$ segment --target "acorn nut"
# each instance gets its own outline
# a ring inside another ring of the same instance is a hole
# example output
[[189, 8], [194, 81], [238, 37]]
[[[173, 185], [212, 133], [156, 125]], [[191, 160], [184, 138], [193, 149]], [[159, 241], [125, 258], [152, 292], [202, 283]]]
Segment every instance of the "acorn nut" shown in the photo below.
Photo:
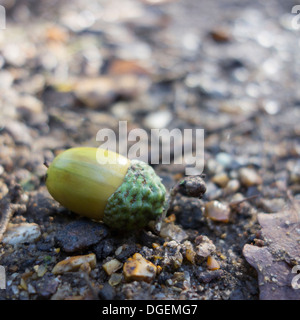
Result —
[[160, 216], [164, 211], [166, 207], [166, 190], [160, 179], [156, 174], [151, 166], [139, 160], [130, 160], [123, 156], [111, 151], [99, 148], [78, 147], [69, 149], [59, 154], [48, 167], [46, 178], [46, 185], [51, 196], [62, 205], [72, 211], [78, 214], [95, 220], [102, 221], [109, 226], [115, 229], [131, 230], [146, 226], [150, 220], [154, 220]]

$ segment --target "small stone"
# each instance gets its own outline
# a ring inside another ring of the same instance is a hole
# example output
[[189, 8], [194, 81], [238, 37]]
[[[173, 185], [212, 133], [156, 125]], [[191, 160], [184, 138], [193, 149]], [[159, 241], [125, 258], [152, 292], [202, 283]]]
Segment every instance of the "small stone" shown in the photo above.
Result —
[[182, 246], [177, 242], [173, 240], [172, 241], [166, 242], [164, 244], [165, 250], [164, 257], [162, 263], [163, 267], [166, 267], [171, 270], [177, 269], [181, 266], [183, 261], [183, 257], [181, 252]]
[[37, 274], [38, 277], [43, 277], [44, 275], [47, 271], [47, 270], [46, 266], [42, 265], [36, 265], [35, 267], [34, 265], [34, 269]]
[[41, 231], [39, 225], [38, 225], [34, 223], [21, 223], [17, 224], [9, 224], [5, 234], [3, 238], [2, 242], [7, 244], [16, 245], [23, 243], [30, 243], [34, 242], [39, 239], [41, 235]]
[[9, 133], [13, 138], [15, 142], [15, 143], [25, 145], [32, 146], [33, 140], [32, 135], [31, 137], [31, 132], [27, 125], [24, 124], [24, 123], [12, 120], [10, 120], [5, 122], [5, 130], [9, 132]]
[[111, 286], [115, 286], [117, 285], [121, 282], [123, 277], [121, 273], [113, 273], [108, 281], [108, 282]]
[[135, 280], [140, 281], [151, 282], [155, 277], [157, 269], [155, 265], [149, 261], [142, 257], [142, 255], [138, 253], [135, 253], [132, 258], [129, 258], [125, 263], [123, 269], [124, 275], [126, 280], [129, 281], [133, 281]]
[[36, 292], [38, 296], [38, 299], [48, 299], [56, 292], [59, 285], [59, 281], [57, 277], [54, 277], [54, 275], [49, 273], [42, 277], [40, 281], [38, 281], [35, 287]]
[[176, 219], [177, 223], [181, 225], [185, 229], [198, 229], [202, 226], [206, 224], [205, 218], [203, 215], [203, 208], [202, 203], [200, 199], [187, 197], [179, 195], [176, 195], [170, 207], [170, 211], [176, 215]]
[[210, 270], [216, 270], [220, 269], [220, 266], [218, 262], [214, 257], [210, 256], [208, 256], [207, 261], [207, 268]]
[[225, 168], [229, 168], [233, 161], [232, 156], [229, 154], [225, 152], [220, 152], [216, 155], [215, 160]]
[[231, 213], [230, 210], [229, 206], [226, 205], [216, 200], [212, 200], [214, 201], [210, 201], [205, 204], [205, 216], [214, 221], [221, 222], [225, 222], [225, 223], [229, 222], [230, 214]]
[[224, 274], [223, 270], [219, 269], [217, 270], [207, 271], [196, 274], [197, 277], [200, 282], [207, 283], [211, 282], [212, 280], [220, 278]]
[[170, 122], [172, 121], [173, 117], [172, 113], [168, 110], [162, 110], [158, 111], [151, 113], [145, 118], [144, 123], [145, 126], [150, 129], [161, 129], [167, 127]]
[[173, 187], [172, 191], [171, 191], [173, 195], [180, 193], [185, 196], [189, 197], [202, 198], [206, 191], [206, 186], [205, 182], [201, 176], [188, 176], [181, 180]]
[[104, 300], [114, 300], [116, 295], [115, 289], [108, 283], [104, 283], [103, 287], [99, 291], [98, 293], [99, 299]]
[[98, 243], [108, 235], [108, 229], [103, 224], [86, 219], [79, 219], [69, 224], [64, 228], [58, 232], [56, 236], [56, 240], [63, 251], [68, 252], [72, 252], [81, 251], [89, 247]]
[[213, 175], [212, 182], [213, 182], [222, 188], [225, 188], [229, 180], [229, 179], [228, 175], [224, 172], [220, 172], [222, 173], [219, 173], [214, 176]]
[[249, 187], [262, 184], [262, 179], [261, 177], [254, 169], [250, 168], [242, 168], [239, 170], [239, 174], [240, 180], [241, 182], [244, 186]]
[[216, 248], [212, 241], [206, 236], [201, 236], [203, 235], [199, 236], [195, 239], [195, 243], [197, 244], [196, 249], [196, 258], [201, 261], [211, 255], [215, 252]]
[[293, 183], [299, 183], [300, 181], [300, 161], [299, 161], [294, 165], [293, 166], [290, 171], [291, 171], [290, 174], [290, 181]]
[[185, 249], [185, 257], [190, 263], [195, 264], [195, 259], [196, 253], [191, 242], [187, 240], [183, 243], [183, 245]]
[[225, 196], [226, 195], [232, 194], [238, 191], [240, 187], [240, 183], [239, 180], [235, 179], [231, 179], [233, 180], [229, 180], [225, 188], [224, 189]]
[[43, 110], [43, 105], [41, 101], [32, 95], [24, 94], [19, 97], [19, 101], [18, 102], [17, 107], [20, 111], [23, 110], [35, 114], [41, 113]]
[[97, 257], [97, 259], [102, 260], [111, 255], [114, 249], [114, 244], [112, 239], [105, 239], [101, 241], [95, 246], [93, 251], [94, 251]]
[[103, 268], [108, 275], [111, 275], [122, 267], [123, 264], [119, 261], [117, 259], [113, 259], [103, 264]]
[[279, 212], [283, 211], [285, 207], [286, 203], [284, 199], [282, 198], [276, 198], [272, 199], [261, 199], [261, 205], [263, 206], [264, 212], [272, 213]]
[[207, 191], [205, 195], [208, 200], [212, 200], [220, 198], [222, 195], [222, 189], [220, 188], [214, 183], [210, 181], [207, 184]]
[[31, 294], [35, 294], [36, 292], [35, 288], [30, 284], [28, 284], [27, 289], [28, 293]]
[[93, 109], [105, 107], [114, 101], [115, 97], [114, 86], [112, 79], [108, 77], [98, 77], [100, 78], [83, 79], [77, 83], [74, 88], [74, 93], [77, 99], [81, 101], [86, 107]]
[[228, 42], [231, 40], [231, 36], [229, 32], [229, 31], [224, 28], [223, 28], [220, 27], [215, 29], [210, 32], [210, 36], [211, 36], [213, 40], [219, 43], [223, 43]]
[[78, 271], [80, 268], [82, 264], [87, 263], [90, 265], [91, 269], [94, 269], [96, 265], [96, 256], [94, 253], [90, 253], [92, 254], [69, 257], [61, 261], [55, 265], [52, 271], [53, 274], [61, 274], [72, 271]]
[[173, 223], [175, 222], [170, 222], [168, 223], [163, 223], [159, 235], [163, 238], [169, 240], [174, 240], [178, 242], [180, 242], [188, 238], [188, 236], [186, 232], [179, 226], [175, 224]]

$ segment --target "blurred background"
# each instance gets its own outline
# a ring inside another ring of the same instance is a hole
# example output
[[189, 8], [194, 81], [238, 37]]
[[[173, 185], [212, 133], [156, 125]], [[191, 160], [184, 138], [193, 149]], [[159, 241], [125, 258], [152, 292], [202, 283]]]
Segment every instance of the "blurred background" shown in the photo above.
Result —
[[[25, 177], [40, 177], [44, 175], [43, 159], [50, 160], [59, 150], [74, 146], [100, 146], [95, 137], [99, 129], [112, 128], [117, 134], [120, 120], [128, 120], [128, 129], [141, 128], [149, 131], [154, 128], [200, 128], [205, 130], [205, 173], [212, 177], [220, 168], [233, 169], [240, 166], [250, 165], [265, 169], [264, 178], [267, 183], [282, 178], [286, 184], [292, 176], [297, 180], [299, 175], [299, 74], [299, 31], [292, 25], [294, 1], [236, 1], [232, 0], [214, 1], [131, 0], [67, 1], [6, 0], [0, 2], [6, 9], [6, 29], [0, 31], [0, 155], [2, 170], [12, 172], [21, 168]], [[183, 173], [184, 166], [169, 166], [163, 169], [173, 173]], [[40, 182], [34, 182], [30, 188], [36, 188]]]

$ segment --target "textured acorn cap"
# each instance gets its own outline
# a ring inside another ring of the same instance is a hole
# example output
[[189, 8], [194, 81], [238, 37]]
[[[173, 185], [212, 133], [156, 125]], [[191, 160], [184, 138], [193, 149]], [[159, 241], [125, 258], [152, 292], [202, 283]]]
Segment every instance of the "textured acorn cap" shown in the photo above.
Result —
[[113, 228], [131, 230], [145, 226], [150, 220], [154, 220], [162, 214], [166, 206], [166, 190], [160, 179], [156, 174], [152, 167], [142, 161], [136, 160], [131, 160], [131, 162], [123, 182], [120, 186], [108, 200], [104, 213], [103, 221], [105, 223]]

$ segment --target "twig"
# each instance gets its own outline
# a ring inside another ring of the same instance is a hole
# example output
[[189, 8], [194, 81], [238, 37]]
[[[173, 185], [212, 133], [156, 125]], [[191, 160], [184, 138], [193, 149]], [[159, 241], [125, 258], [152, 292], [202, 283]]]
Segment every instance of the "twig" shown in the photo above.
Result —
[[229, 206], [229, 207], [233, 208], [246, 201], [251, 200], [253, 199], [262, 196], [259, 194], [255, 194], [257, 195], [253, 195], [249, 197], [245, 198], [241, 200], [233, 201], [228, 204]]
[[7, 228], [9, 222], [11, 218], [15, 212], [20, 210], [25, 212], [26, 210], [26, 206], [23, 204], [13, 204], [8, 202], [10, 201], [6, 200], [5, 199], [2, 212], [2, 216], [0, 222], [0, 243]]
[[27, 208], [25, 204], [21, 204], [17, 203], [16, 202], [20, 201], [22, 192], [22, 189], [20, 185], [15, 183], [14, 181], [7, 181], [7, 183], [9, 187], [9, 193], [3, 197], [0, 201], [0, 211], [1, 215], [0, 222], [0, 242], [2, 241], [3, 237], [4, 234], [7, 229], [8, 224], [11, 218], [16, 211], [18, 211], [25, 212]]

